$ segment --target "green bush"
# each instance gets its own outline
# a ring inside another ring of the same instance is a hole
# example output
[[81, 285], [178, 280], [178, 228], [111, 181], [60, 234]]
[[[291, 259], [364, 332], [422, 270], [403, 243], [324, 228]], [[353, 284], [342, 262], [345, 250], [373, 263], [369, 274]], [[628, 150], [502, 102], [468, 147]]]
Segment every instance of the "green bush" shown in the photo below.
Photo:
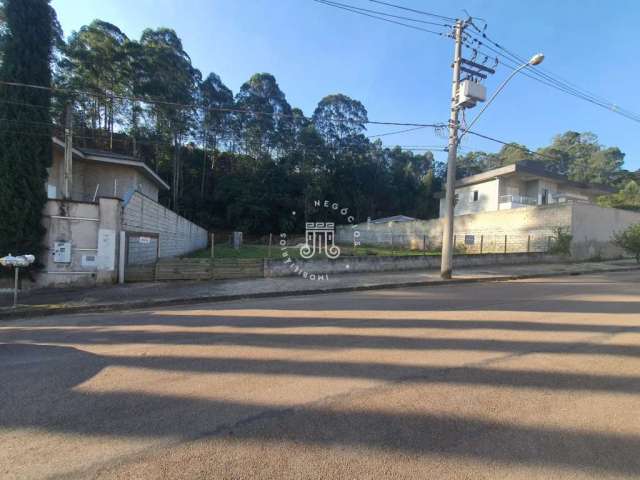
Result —
[[635, 257], [637, 262], [640, 263], [640, 224], [637, 224], [630, 226], [624, 231], [614, 233], [612, 242], [626, 251]]
[[561, 227], [557, 227], [555, 230], [555, 234], [552, 242], [549, 249], [549, 253], [554, 254], [565, 255], [569, 255], [571, 252], [571, 243], [573, 238], [572, 235], [566, 232], [565, 228]]

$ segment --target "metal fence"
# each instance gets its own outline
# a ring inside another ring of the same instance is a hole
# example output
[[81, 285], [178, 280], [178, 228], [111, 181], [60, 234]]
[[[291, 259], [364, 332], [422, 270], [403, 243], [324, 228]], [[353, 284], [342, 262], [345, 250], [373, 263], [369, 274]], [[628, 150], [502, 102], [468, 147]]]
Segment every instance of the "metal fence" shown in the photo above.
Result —
[[[538, 253], [551, 251], [557, 237], [551, 231], [539, 231], [524, 235], [494, 234], [471, 232], [454, 235], [455, 254], [479, 254]], [[254, 235], [243, 235], [242, 245], [234, 252], [230, 252], [233, 248], [230, 232], [217, 232], [211, 235], [209, 251], [200, 255], [215, 258], [233, 256], [259, 258], [279, 258], [285, 249], [291, 256], [298, 256], [298, 251], [306, 243], [305, 234], [287, 234], [285, 247], [280, 242], [280, 234]], [[392, 256], [439, 254], [441, 250], [441, 237], [436, 238], [425, 235], [413, 234], [377, 233], [375, 242], [368, 243], [362, 242], [359, 246], [352, 243], [337, 243], [341, 251], [340, 255], [358, 256], [365, 255]]]

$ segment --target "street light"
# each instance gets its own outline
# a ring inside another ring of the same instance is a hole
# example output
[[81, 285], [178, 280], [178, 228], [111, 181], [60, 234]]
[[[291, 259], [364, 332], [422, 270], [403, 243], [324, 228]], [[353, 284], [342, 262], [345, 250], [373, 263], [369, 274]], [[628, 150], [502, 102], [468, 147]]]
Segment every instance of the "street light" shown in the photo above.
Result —
[[536, 66], [543, 62], [544, 58], [544, 54], [538, 53], [531, 57], [529, 61], [516, 68], [500, 85], [478, 114], [465, 129], [459, 137], [458, 143], [462, 138], [472, 127], [497, 96], [505, 87], [510, 80], [520, 71], [530, 66]]
[[13, 267], [15, 272], [14, 279], [14, 289], [13, 308], [17, 307], [18, 294], [19, 276], [19, 271], [21, 267], [25, 268], [32, 264], [35, 260], [35, 256], [31, 255], [14, 256], [10, 255], [0, 258], [0, 265], [6, 267]]
[[478, 114], [458, 137], [457, 135], [458, 125], [458, 112], [460, 105], [454, 102], [458, 101], [457, 94], [460, 82], [460, 70], [462, 37], [461, 33], [463, 28], [462, 23], [456, 22], [456, 47], [455, 60], [453, 66], [453, 80], [456, 94], [452, 101], [449, 142], [446, 196], [446, 213], [443, 228], [443, 239], [441, 259], [441, 278], [446, 279], [451, 278], [451, 274], [453, 262], [454, 225], [455, 207], [453, 198], [455, 194], [455, 179], [457, 147], [463, 136], [467, 133], [506, 85], [516, 74], [527, 67], [539, 65], [544, 59], [544, 55], [540, 53], [533, 55], [529, 61], [516, 68], [500, 85]]

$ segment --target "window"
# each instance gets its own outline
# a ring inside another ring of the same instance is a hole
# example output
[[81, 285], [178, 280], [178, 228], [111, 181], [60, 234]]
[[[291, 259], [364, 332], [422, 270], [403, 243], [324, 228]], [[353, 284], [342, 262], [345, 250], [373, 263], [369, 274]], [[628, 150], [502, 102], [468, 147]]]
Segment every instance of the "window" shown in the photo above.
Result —
[[479, 191], [475, 190], [477, 191], [473, 191], [473, 201], [476, 202], [479, 200]]

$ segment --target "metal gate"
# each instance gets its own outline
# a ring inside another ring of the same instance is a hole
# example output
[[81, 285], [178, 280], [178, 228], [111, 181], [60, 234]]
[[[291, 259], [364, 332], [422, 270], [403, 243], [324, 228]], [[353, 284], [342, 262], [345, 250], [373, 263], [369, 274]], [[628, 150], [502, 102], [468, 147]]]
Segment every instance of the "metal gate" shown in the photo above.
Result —
[[154, 276], [155, 266], [159, 256], [159, 234], [151, 232], [140, 232], [126, 231], [125, 270], [125, 281], [129, 282], [136, 281], [154, 281]]

